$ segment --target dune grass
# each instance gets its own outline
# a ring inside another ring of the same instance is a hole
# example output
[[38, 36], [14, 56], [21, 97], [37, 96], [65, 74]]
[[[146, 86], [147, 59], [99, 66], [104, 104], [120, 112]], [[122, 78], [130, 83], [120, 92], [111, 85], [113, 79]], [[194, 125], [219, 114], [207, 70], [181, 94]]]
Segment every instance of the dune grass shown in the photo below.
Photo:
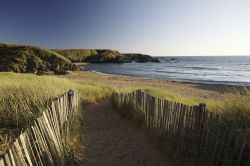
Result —
[[7, 121], [21, 123], [25, 125], [29, 123], [30, 119], [37, 116], [46, 108], [47, 104], [52, 98], [62, 94], [71, 89], [78, 91], [81, 97], [87, 99], [85, 100], [94, 101], [99, 98], [111, 95], [111, 89], [94, 83], [78, 82], [71, 81], [66, 79], [48, 76], [39, 76], [28, 74], [2, 73], [0, 73], [0, 121]]
[[[6, 125], [10, 122], [22, 126], [29, 125], [33, 118], [37, 117], [47, 106], [48, 102], [53, 98], [62, 94], [71, 89], [77, 91], [82, 99], [92, 103], [101, 98], [110, 97], [114, 91], [122, 93], [129, 93], [141, 88], [153, 96], [190, 105], [197, 105], [200, 103], [206, 103], [209, 111], [215, 112], [221, 114], [232, 122], [242, 128], [241, 126], [250, 126], [250, 90], [247, 88], [243, 88], [244, 90], [240, 92], [234, 91], [223, 95], [219, 100], [209, 98], [205, 99], [206, 98], [201, 99], [199, 96], [195, 97], [187, 97], [180, 94], [172, 93], [165, 89], [152, 87], [153, 86], [141, 86], [135, 85], [123, 86], [112, 84], [104, 84], [96, 83], [99, 81], [87, 80], [77, 80], [62, 78], [54, 76], [38, 76], [31, 74], [23, 74], [11, 73], [5, 72], [7, 73], [0, 73], [0, 122], [7, 122]], [[80, 130], [80, 126], [78, 116], [76, 116], [75, 122], [71, 129], [73, 133], [72, 140], [76, 140], [69, 143], [72, 147], [79, 150], [78, 144], [80, 137], [78, 131]], [[1, 153], [1, 146], [6, 146], [10, 143], [9, 139], [0, 139], [0, 155]]]
[[209, 100], [206, 102], [208, 106], [209, 111], [212, 111], [221, 114], [235, 125], [239, 126], [241, 128], [246, 128], [250, 126], [250, 102], [249, 104], [250, 98], [250, 92], [248, 88], [243, 88], [245, 92], [244, 93], [238, 92], [240, 91], [235, 91], [225, 94], [224, 98], [223, 99], [219, 101]]
[[[13, 140], [14, 135], [10, 135], [7, 133], [2, 133], [2, 128], [9, 127], [10, 125], [14, 127], [15, 126], [19, 128], [25, 127], [31, 124], [34, 118], [38, 117], [44, 109], [45, 110], [51, 100], [55, 97], [63, 94], [71, 89], [77, 91], [79, 94], [81, 99], [87, 100], [89, 102], [94, 102], [100, 98], [107, 97], [111, 95], [111, 89], [92, 82], [71, 81], [67, 79], [50, 76], [38, 76], [31, 74], [25, 74], [9, 73], [0, 73], [0, 123], [2, 124], [0, 127], [0, 156], [5, 153], [9, 146]], [[80, 113], [76, 113], [74, 117], [74, 122], [72, 123], [71, 130], [73, 132], [71, 136], [73, 141], [78, 137], [75, 130], [79, 130], [79, 122], [78, 118]]]
[[[8, 120], [27, 124], [31, 118], [37, 116], [45, 108], [47, 103], [50, 99], [63, 93], [71, 89], [78, 91], [81, 97], [91, 102], [95, 102], [99, 98], [110, 96], [113, 91], [127, 93], [137, 90], [139, 86], [117, 87], [111, 85], [96, 83], [96, 81], [86, 80], [72, 80], [50, 76], [37, 76], [29, 74], [0, 73], [0, 120]], [[206, 103], [208, 110], [217, 113], [222, 114], [229, 119], [241, 122], [241, 121], [248, 122], [250, 118], [250, 106], [249, 102], [250, 96], [250, 90], [247, 88], [243, 88], [245, 93], [235, 91], [225, 94], [219, 99], [202, 99], [199, 97], [188, 97], [177, 94], [158, 88], [144, 86], [142, 89], [154, 96], [190, 105], [197, 105], [200, 103]]]
[[[228, 120], [241, 128], [245, 128], [250, 125], [250, 103], [249, 105], [250, 97], [250, 92], [249, 88], [245, 87], [243, 87], [239, 90], [237, 90], [231, 91], [225, 94], [219, 99], [201, 99], [197, 97], [198, 98], [187, 98], [187, 97], [172, 93], [156, 88], [148, 87], [143, 89], [148, 93], [153, 96], [172, 101], [183, 103], [189, 105], [199, 105], [199, 103], [204, 103], [206, 104], [206, 108], [207, 110], [221, 115]], [[131, 93], [131, 90], [126, 91]]]
[[147, 87], [146, 86], [145, 91], [148, 93], [153, 96], [158, 97], [160, 98], [169, 100], [178, 102], [187, 104], [188, 105], [195, 105], [199, 104], [199, 100], [195, 98], [187, 98], [183, 96], [176, 94], [168, 92], [164, 90], [157, 88]]

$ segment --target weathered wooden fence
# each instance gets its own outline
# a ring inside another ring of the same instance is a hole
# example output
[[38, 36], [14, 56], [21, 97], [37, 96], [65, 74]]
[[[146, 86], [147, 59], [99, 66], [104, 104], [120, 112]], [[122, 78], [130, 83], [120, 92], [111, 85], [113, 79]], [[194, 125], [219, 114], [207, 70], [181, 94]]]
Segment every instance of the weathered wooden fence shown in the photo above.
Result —
[[33, 125], [25, 129], [15, 140], [7, 151], [0, 159], [0, 166], [21, 166], [28, 165], [30, 166], [35, 165], [39, 166], [50, 165], [63, 165], [66, 141], [70, 134], [69, 127], [71, 124], [74, 112], [78, 104], [78, 98], [77, 93], [70, 91], [59, 97], [54, 99], [51, 103], [49, 108], [42, 112], [42, 115], [36, 119], [34, 121]]
[[167, 100], [156, 98], [142, 91], [139, 90], [128, 94], [113, 94], [113, 99], [116, 106], [121, 107], [125, 104], [136, 108], [142, 116], [147, 127], [151, 129], [165, 142], [169, 151], [182, 156], [188, 164], [186, 165], [195, 165], [208, 166], [212, 165], [225, 166], [250, 166], [250, 129], [243, 130], [239, 129], [231, 122], [230, 122], [221, 116], [207, 110], [205, 104], [201, 104], [196, 106], [191, 106]]

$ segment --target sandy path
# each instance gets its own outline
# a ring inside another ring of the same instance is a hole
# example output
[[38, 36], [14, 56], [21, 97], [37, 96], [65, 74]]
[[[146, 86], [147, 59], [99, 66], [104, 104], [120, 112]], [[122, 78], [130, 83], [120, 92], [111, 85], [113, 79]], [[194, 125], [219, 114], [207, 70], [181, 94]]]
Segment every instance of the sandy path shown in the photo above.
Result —
[[174, 165], [171, 162], [164, 159], [162, 157], [149, 141], [145, 137], [142, 132], [137, 129], [130, 124], [126, 120], [122, 119], [118, 113], [113, 110], [110, 104], [109, 100], [103, 100], [96, 104], [86, 106], [83, 112], [82, 125], [82, 133], [81, 137], [82, 143], [84, 147], [84, 158], [81, 165], [92, 166], [161, 166], [165, 166]]

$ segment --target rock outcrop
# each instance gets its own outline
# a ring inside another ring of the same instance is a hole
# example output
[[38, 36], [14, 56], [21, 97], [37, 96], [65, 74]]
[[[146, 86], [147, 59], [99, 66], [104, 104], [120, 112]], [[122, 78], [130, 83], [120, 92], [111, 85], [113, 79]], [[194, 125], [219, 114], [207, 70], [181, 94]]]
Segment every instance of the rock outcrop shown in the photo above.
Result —
[[30, 46], [23, 46], [10, 44], [0, 43], [0, 71], [9, 71], [21, 73], [34, 73], [38, 74], [47, 73], [53, 74], [52, 73], [58, 74], [56, 73], [62, 73], [62, 71], [72, 70], [76, 70], [78, 69], [76, 65], [74, 65], [71, 61], [57, 53], [48, 49], [38, 47]]
[[3, 71], [7, 72], [9, 71], [21, 73], [33, 73], [41, 75], [63, 74], [67, 74], [71, 71], [78, 70], [80, 69], [74, 64], [71, 62], [78, 62], [101, 63], [125, 63], [136, 62], [140, 63], [153, 62], [159, 62], [159, 60], [148, 55], [138, 54], [122, 54], [115, 50], [103, 49], [105, 50], [93, 49], [54, 49], [52, 50], [39, 47], [18, 45], [12, 44], [0, 43], [0, 72]]
[[148, 55], [140, 54], [123, 54], [123, 57], [121, 57], [125, 59], [122, 61], [127, 62], [132, 62], [132, 61], [140, 63], [153, 62], [161, 62], [156, 58], [152, 57]]

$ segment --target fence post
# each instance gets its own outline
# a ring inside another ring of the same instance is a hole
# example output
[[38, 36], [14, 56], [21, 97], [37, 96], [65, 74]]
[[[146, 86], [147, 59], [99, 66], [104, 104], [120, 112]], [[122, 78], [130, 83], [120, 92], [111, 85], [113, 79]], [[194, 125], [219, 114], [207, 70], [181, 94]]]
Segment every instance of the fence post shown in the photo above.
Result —
[[245, 151], [246, 145], [247, 147], [247, 142], [249, 138], [250, 133], [250, 129], [248, 128], [245, 133], [244, 136], [243, 142], [240, 150], [239, 158], [237, 160], [237, 165], [236, 163], [237, 166], [241, 165], [241, 162], [243, 161], [241, 161], [243, 157]]
[[206, 108], [206, 104], [204, 103], [200, 103], [198, 107], [197, 114], [198, 114], [197, 117], [197, 119], [198, 117], [196, 126], [197, 128], [197, 136], [198, 138], [197, 142], [198, 140], [197, 145], [197, 152], [195, 165], [198, 166], [199, 164], [199, 160], [201, 147], [202, 135], [203, 129], [204, 119], [204, 115]]

